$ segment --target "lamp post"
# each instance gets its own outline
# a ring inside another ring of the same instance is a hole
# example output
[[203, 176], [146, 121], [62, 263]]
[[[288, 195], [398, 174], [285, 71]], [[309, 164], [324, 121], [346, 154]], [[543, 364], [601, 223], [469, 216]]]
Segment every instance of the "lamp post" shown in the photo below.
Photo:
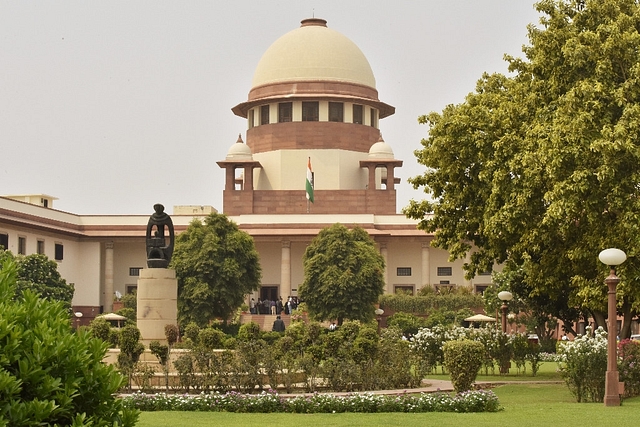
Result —
[[501, 308], [502, 316], [501, 320], [502, 332], [506, 334], [507, 326], [507, 312], [508, 308], [507, 303], [508, 301], [512, 300], [513, 296], [511, 292], [507, 291], [502, 291], [498, 293], [498, 298], [503, 302]]
[[83, 313], [79, 311], [77, 312], [74, 313], [74, 314], [76, 318], [76, 328], [77, 330], [80, 326], [80, 322], [82, 317], [83, 317]]
[[600, 261], [610, 267], [610, 271], [609, 275], [604, 281], [608, 288], [608, 332], [607, 361], [607, 368], [605, 380], [605, 387], [604, 406], [620, 406], [620, 397], [619, 376], [617, 368], [617, 344], [616, 340], [617, 330], [616, 287], [620, 280], [616, 274], [615, 267], [626, 261], [626, 255], [622, 250], [614, 248], [609, 248], [600, 252], [599, 257]]
[[380, 332], [380, 327], [381, 317], [384, 313], [384, 310], [380, 308], [377, 308], [375, 311], [378, 328], [378, 335]]

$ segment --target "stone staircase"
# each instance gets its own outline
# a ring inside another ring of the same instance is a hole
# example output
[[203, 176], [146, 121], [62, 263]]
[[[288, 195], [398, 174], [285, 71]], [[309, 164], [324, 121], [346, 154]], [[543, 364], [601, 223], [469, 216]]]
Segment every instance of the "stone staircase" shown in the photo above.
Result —
[[[256, 314], [258, 315], [250, 314], [242, 314], [240, 319], [240, 323], [243, 324], [251, 322], [257, 323], [263, 331], [271, 331], [272, 329], [273, 323], [276, 319], [276, 315]], [[281, 318], [285, 324], [285, 328], [288, 328], [291, 322], [290, 316], [282, 313]]]

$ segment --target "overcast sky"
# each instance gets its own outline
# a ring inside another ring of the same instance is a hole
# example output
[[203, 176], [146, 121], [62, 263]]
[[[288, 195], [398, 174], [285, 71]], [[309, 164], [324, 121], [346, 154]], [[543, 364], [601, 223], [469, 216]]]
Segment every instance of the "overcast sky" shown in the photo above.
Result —
[[527, 25], [540, 21], [532, 0], [482, 0], [348, 1], [344, 0], [144, 1], [0, 1], [0, 195], [44, 193], [58, 198], [54, 208], [78, 214], [150, 214], [154, 203], [163, 203], [171, 214], [173, 205], [212, 205], [221, 212], [225, 172], [214, 163], [223, 159], [240, 132], [245, 139], [246, 120], [235, 116], [230, 109], [247, 98], [256, 65], [267, 48], [282, 35], [300, 26], [300, 21], [314, 15], [355, 42], [369, 60], [375, 76], [380, 100], [396, 107], [396, 114], [380, 121], [381, 132], [405, 166], [396, 171], [402, 180], [398, 188], [398, 211], [412, 199], [422, 199], [424, 194], [411, 188], [406, 179], [424, 172], [413, 154], [429, 129], [417, 123], [417, 116], [462, 102], [484, 72], [508, 72], [504, 54], [522, 57], [522, 45], [528, 44]]

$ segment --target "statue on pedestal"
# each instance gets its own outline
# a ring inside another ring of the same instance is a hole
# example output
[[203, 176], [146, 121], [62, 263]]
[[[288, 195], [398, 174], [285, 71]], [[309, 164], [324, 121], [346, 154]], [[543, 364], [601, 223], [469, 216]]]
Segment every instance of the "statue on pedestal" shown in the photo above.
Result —
[[[147, 266], [150, 268], [167, 268], [171, 260], [175, 241], [173, 222], [168, 214], [164, 212], [164, 206], [161, 204], [155, 204], [154, 207], [155, 212], [151, 216], [148, 222], [146, 236]], [[165, 232], [168, 232], [168, 236], [165, 236]]]

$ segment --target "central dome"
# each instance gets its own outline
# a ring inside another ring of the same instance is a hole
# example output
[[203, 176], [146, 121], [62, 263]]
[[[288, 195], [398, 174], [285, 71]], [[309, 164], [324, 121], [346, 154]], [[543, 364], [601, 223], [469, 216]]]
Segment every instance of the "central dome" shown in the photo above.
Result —
[[311, 18], [302, 21], [302, 26], [282, 36], [271, 45], [262, 57], [255, 71], [252, 83], [252, 88], [276, 83], [302, 81], [335, 81], [359, 84], [375, 89], [375, 79], [369, 63], [360, 49], [350, 40], [340, 33], [326, 27], [326, 21], [318, 18]]

